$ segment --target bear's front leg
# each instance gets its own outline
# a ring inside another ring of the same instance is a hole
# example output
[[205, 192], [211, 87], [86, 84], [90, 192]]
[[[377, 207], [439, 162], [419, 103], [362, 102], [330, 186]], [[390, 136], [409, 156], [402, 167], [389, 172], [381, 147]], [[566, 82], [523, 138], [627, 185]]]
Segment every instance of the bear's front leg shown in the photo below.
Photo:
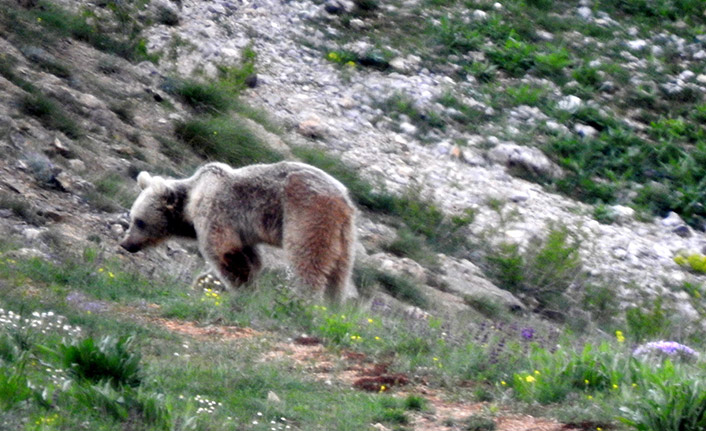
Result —
[[204, 258], [221, 281], [229, 288], [235, 288], [247, 283], [254, 277], [261, 267], [260, 258], [254, 246], [244, 245], [239, 235], [233, 229], [226, 225], [211, 222], [207, 224], [196, 223], [197, 236], [201, 253]]
[[249, 283], [259, 271], [261, 267], [261, 261], [256, 249], [252, 246], [245, 246], [240, 250], [234, 249], [224, 253], [220, 260], [221, 264], [220, 273], [235, 287]]

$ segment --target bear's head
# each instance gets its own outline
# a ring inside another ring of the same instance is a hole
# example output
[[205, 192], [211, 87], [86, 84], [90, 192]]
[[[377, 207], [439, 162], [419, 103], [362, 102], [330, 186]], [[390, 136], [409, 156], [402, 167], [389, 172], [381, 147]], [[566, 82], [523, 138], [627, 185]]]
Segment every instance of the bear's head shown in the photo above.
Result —
[[131, 253], [139, 251], [144, 248], [156, 245], [171, 235], [179, 233], [183, 218], [183, 194], [170, 181], [158, 176], [152, 176], [148, 173], [143, 171], [137, 177], [138, 184], [142, 190], [140, 194], [133, 204], [130, 213], [130, 226], [125, 237], [119, 245]]

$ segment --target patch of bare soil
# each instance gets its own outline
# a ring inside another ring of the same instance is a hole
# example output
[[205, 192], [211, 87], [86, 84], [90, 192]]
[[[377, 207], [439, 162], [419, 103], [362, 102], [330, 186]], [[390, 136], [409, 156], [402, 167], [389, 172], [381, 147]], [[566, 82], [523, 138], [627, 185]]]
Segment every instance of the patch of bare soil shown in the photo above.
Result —
[[[429, 403], [429, 411], [411, 413], [412, 419], [411, 428], [420, 431], [450, 431], [459, 429], [457, 424], [462, 424], [469, 416], [484, 412], [487, 403], [477, 402], [452, 402], [445, 400], [441, 392], [418, 383], [413, 384], [406, 375], [399, 373], [388, 373], [388, 365], [371, 362], [366, 355], [357, 352], [345, 351], [338, 356], [326, 350], [315, 337], [301, 337], [289, 342], [278, 343], [262, 357], [262, 361], [277, 360], [289, 360], [319, 381], [336, 382], [366, 391], [394, 391], [393, 396], [422, 395]], [[529, 415], [501, 414], [494, 417], [498, 431], [573, 431], [582, 429], [566, 425], [550, 419], [538, 418]], [[376, 424], [377, 429], [384, 430], [388, 428], [380, 424]]]
[[216, 326], [214, 325], [200, 326], [193, 322], [172, 320], [163, 318], [152, 318], [151, 321], [156, 324], [165, 328], [170, 331], [196, 338], [215, 338], [227, 340], [255, 337], [263, 334], [250, 328], [246, 328], [233, 326]]

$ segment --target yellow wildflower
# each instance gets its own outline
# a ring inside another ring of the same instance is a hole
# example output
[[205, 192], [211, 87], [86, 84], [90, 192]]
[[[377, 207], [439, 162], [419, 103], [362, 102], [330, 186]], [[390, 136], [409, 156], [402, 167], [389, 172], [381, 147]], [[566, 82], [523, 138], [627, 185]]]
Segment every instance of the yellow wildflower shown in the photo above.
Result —
[[592, 395], [587, 395], [587, 399], [590, 400], [594, 399], [593, 398]]
[[502, 381], [500, 382], [502, 386], [506, 386], [508, 384], [504, 381]]
[[623, 343], [625, 340], [625, 338], [622, 331], [618, 330], [615, 332], [617, 340], [619, 343]]
[[339, 60], [340, 57], [339, 56], [336, 52], [330, 52], [328, 55], [328, 59], [332, 61], [336, 61]]
[[613, 389], [617, 389], [620, 387], [616, 384], [613, 384], [612, 387]]
[[526, 382], [531, 383], [535, 382], [536, 380], [533, 376], [529, 375], [525, 378]]
[[387, 390], [387, 387], [385, 385], [381, 385], [379, 392], [381, 393]]
[[356, 63], [352, 61], [348, 61], [348, 62], [344, 64], [348, 67], [355, 67], [356, 65]]
[[371, 318], [366, 319], [368, 320], [368, 323], [372, 323], [375, 321]]
[[540, 372], [537, 370], [535, 370], [534, 373], [536, 375], [540, 375]]

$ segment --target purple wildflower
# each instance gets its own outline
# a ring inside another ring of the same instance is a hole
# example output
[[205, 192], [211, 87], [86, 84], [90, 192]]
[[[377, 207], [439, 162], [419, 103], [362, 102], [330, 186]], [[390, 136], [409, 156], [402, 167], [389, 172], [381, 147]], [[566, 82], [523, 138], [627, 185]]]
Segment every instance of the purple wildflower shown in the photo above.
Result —
[[521, 331], [521, 336], [526, 340], [531, 340], [534, 336], [535, 330], [532, 328], [523, 328]]
[[648, 355], [654, 353], [672, 356], [678, 355], [684, 357], [698, 357], [698, 352], [687, 346], [674, 341], [660, 340], [662, 341], [649, 342], [637, 348], [633, 351], [633, 355], [636, 356]]

